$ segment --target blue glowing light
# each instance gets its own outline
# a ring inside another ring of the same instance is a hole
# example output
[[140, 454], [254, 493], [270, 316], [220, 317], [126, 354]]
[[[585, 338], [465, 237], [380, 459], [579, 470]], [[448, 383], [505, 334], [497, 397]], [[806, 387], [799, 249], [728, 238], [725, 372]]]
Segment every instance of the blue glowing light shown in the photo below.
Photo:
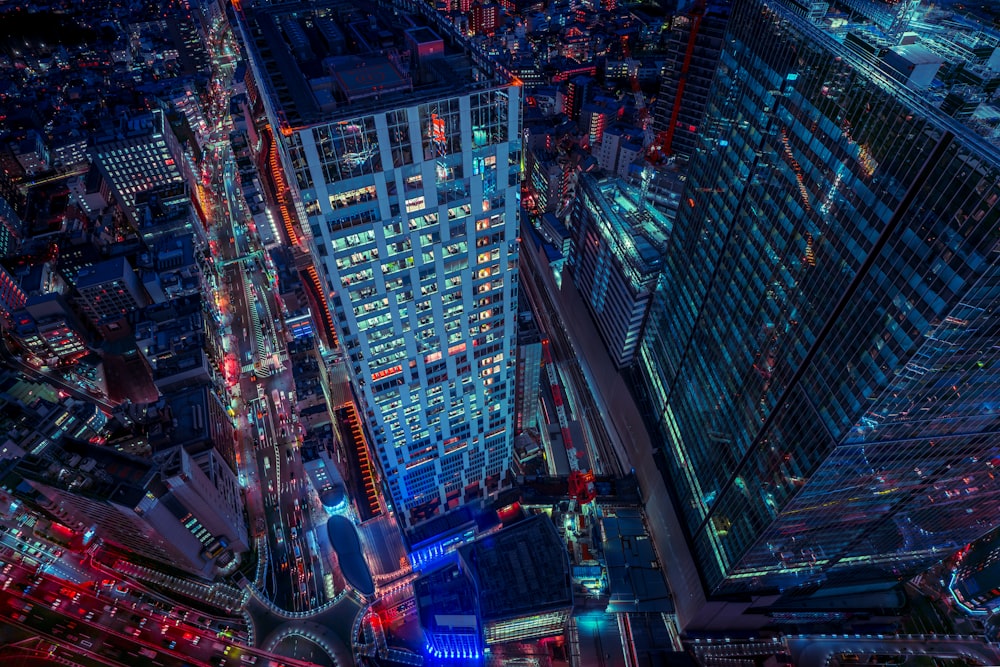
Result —
[[952, 573], [952, 576], [948, 585], [948, 589], [956, 603], [966, 612], [972, 615], [986, 615], [990, 613], [983, 610], [974, 609], [965, 604], [963, 600], [959, 596], [954, 589], [954, 586], [956, 582], [958, 573], [957, 570]]
[[446, 649], [437, 649], [428, 642], [425, 645], [425, 652], [432, 657], [439, 659], [460, 660], [479, 659], [483, 657], [478, 648]]

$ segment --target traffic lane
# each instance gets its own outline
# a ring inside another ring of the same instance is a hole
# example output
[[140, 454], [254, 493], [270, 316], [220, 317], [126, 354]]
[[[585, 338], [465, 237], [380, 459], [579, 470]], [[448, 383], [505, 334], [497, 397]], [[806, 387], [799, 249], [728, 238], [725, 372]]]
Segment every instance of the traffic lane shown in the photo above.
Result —
[[28, 601], [68, 617], [74, 623], [74, 627], [87, 628], [100, 632], [106, 629], [122, 630], [131, 625], [141, 628], [146, 626], [156, 627], [163, 622], [156, 618], [156, 614], [150, 613], [152, 608], [137, 601], [132, 603], [132, 609], [128, 608], [127, 602], [100, 594], [100, 585], [96, 583], [92, 586], [76, 586], [42, 575], [36, 575], [29, 586], [31, 590], [24, 594]]
[[[135, 651], [135, 639], [154, 651], [154, 657], [169, 660], [172, 656], [161, 654], [160, 648], [149, 641], [150, 637], [144, 637], [142, 632], [130, 633], [128, 626], [121, 631], [112, 624], [99, 624], [85, 620], [87, 616], [77, 613], [76, 617], [70, 610], [73, 605], [56, 605], [53, 609], [53, 603], [46, 604], [42, 602], [8, 597], [3, 607], [15, 607], [15, 611], [11, 614], [11, 620], [30, 629], [33, 633], [47, 635], [57, 642], [70, 642], [74, 649], [89, 652], [112, 637], [128, 640], [127, 646]], [[182, 654], [167, 662], [162, 662], [158, 664], [179, 664]], [[14, 604], [15, 600], [21, 603], [19, 608]]]
[[[298, 481], [299, 477], [291, 482], [282, 484], [280, 503], [285, 520], [287, 550], [285, 556], [288, 567], [292, 593], [296, 596], [296, 605], [303, 608], [312, 604], [316, 604], [320, 597], [315, 571], [315, 565], [311, 558], [312, 550], [309, 545], [306, 532], [309, 528], [301, 499], [301, 492]], [[302, 563], [301, 572], [298, 563]]]
[[[259, 448], [256, 452], [258, 476], [263, 497], [266, 498], [270, 507], [274, 507], [278, 505], [279, 500], [278, 495], [278, 482], [276, 473], [270, 460], [272, 454], [270, 450], [266, 448]], [[259, 473], [263, 470], [263, 474]]]
[[[261, 411], [264, 424], [264, 437], [258, 464], [262, 467], [264, 458], [271, 456], [266, 452], [273, 451], [274, 455], [268, 479], [274, 479], [279, 495], [278, 506], [269, 510], [278, 515], [279, 520], [270, 524], [278, 530], [271, 530], [272, 534], [282, 534], [281, 544], [274, 538], [275, 547], [272, 551], [273, 557], [282, 557], [287, 566], [289, 588], [294, 597], [301, 598], [309, 594], [303, 591], [302, 583], [292, 571], [294, 565], [294, 548], [298, 545], [300, 553], [308, 553], [309, 549], [298, 532], [302, 527], [301, 511], [295, 509], [294, 505], [301, 496], [301, 489], [304, 479], [300, 460], [296, 462], [293, 454], [290, 460], [288, 454], [289, 448], [295, 441], [289, 418], [293, 408], [289, 399], [288, 388], [294, 386], [289, 369], [283, 369], [275, 374], [257, 378], [264, 395], [265, 410]], [[243, 278], [265, 295], [269, 293], [258, 286], [261, 276], [258, 271], [249, 278], [244, 273]], [[262, 322], [275, 349], [280, 349], [272, 323]], [[282, 514], [286, 517], [294, 517], [296, 537], [291, 537], [292, 529], [281, 520]], [[315, 582], [306, 586], [314, 589], [312, 596], [318, 599]], [[272, 566], [279, 570], [285, 569], [272, 558]], [[276, 389], [279, 394], [277, 404], [272, 393]], [[316, 579], [310, 568], [310, 574], [306, 579]], [[281, 392], [285, 392], [285, 398], [280, 397]]]
[[835, 653], [869, 655], [887, 654], [904, 655], [925, 654], [930, 656], [968, 658], [986, 665], [1000, 663], [1000, 657], [995, 649], [985, 643], [970, 639], [954, 638], [922, 638], [890, 637], [882, 639], [863, 639], [859, 637], [850, 638], [846, 637], [813, 637], [790, 638], [787, 641], [790, 652], [797, 664], [803, 667], [823, 667]]
[[[270, 562], [277, 586], [276, 601], [280, 600], [294, 605], [297, 586], [292, 572], [293, 566], [291, 553], [293, 549], [289, 527], [288, 512], [292, 510], [290, 502], [286, 508], [280, 489], [280, 482], [277, 478], [276, 466], [271, 465], [268, 472], [269, 488], [273, 487], [275, 491], [269, 493], [269, 499], [276, 501], [266, 505], [265, 512], [268, 517], [269, 550]], [[260, 451], [261, 462], [264, 458], [273, 456], [273, 449], [265, 448]]]

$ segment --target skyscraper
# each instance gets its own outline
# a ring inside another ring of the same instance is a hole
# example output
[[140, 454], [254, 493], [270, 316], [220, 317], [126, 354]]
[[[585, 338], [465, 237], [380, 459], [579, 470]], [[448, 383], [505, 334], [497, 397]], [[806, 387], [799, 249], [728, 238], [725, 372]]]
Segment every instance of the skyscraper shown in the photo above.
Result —
[[694, 150], [699, 132], [704, 132], [700, 125], [705, 112], [709, 89], [713, 79], [725, 28], [729, 18], [730, 0], [696, 0], [680, 8], [671, 23], [658, 103], [654, 111], [653, 126], [657, 133], [657, 144], [667, 156], [676, 156], [684, 160], [688, 159]]
[[180, 446], [160, 453], [154, 462], [125, 455], [108, 448], [64, 440], [59, 444], [23, 458], [6, 483], [13, 485], [19, 479], [17, 490], [40, 508], [64, 524], [80, 531], [91, 529], [107, 542], [130, 552], [209, 579], [231, 562], [235, 554], [245, 552], [249, 541], [238, 479], [212, 448], [194, 456]]
[[[347, 354], [357, 392], [387, 488], [407, 527], [496, 491], [512, 455], [517, 272], [518, 191], [520, 179], [520, 90], [491, 69], [489, 64], [428, 17], [372, 11], [372, 6], [340, 2], [263, 8], [247, 18], [254, 67], [292, 187], [291, 193], [307, 222], [330, 297], [337, 334]], [[299, 34], [311, 37], [309, 54], [288, 40]], [[332, 37], [350, 33], [350, 42]]]
[[918, 85], [812, 24], [791, 0], [748, 0], [735, 3], [681, 204], [640, 358], [661, 443], [664, 468], [709, 593], [785, 590], [799, 585], [900, 577], [915, 573], [997, 525], [1000, 406], [1000, 321], [1000, 262], [996, 232], [1000, 209], [1000, 153], [993, 144], [926, 103]]
[[574, 281], [585, 301], [601, 338], [615, 366], [621, 368], [631, 365], [639, 348], [653, 290], [656, 284], [662, 259], [663, 243], [669, 233], [671, 223], [662, 213], [643, 203], [642, 192], [618, 179], [598, 179], [586, 173], [579, 176], [577, 200], [571, 214], [576, 237]]
[[158, 108], [147, 113], [127, 119], [113, 136], [92, 148], [92, 159], [100, 171], [110, 191], [129, 215], [133, 215], [140, 194], [163, 188], [174, 188], [183, 196], [184, 177], [179, 163], [184, 157], [176, 137], [163, 111]]

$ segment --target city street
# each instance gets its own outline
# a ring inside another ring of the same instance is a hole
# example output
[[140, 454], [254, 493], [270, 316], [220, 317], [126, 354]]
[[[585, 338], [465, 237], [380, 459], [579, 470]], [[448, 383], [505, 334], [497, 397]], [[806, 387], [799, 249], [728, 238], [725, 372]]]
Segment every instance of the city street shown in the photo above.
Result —
[[[0, 614], [9, 622], [52, 640], [68, 642], [85, 654], [103, 660], [106, 664], [132, 666], [142, 659], [163, 667], [183, 665], [193, 660], [205, 664], [240, 664], [267, 654], [236, 643], [222, 634], [232, 635], [231, 625], [198, 611], [172, 603], [161, 602], [117, 579], [104, 578], [90, 566], [76, 566], [75, 571], [90, 578], [78, 584], [46, 573], [55, 571], [51, 565], [41, 569], [27, 561], [16, 563], [11, 550], [0, 548]], [[293, 660], [285, 664], [302, 664]]]
[[[920, 635], [885, 636], [879, 635], [812, 635], [808, 636], [791, 636], [786, 639], [794, 664], [800, 667], [825, 667], [834, 654], [850, 654], [862, 656], [877, 655], [923, 655], [941, 658], [965, 659], [981, 665], [1000, 665], [1000, 651], [980, 638], [958, 636]], [[867, 658], [862, 658], [860, 662], [866, 662]]]
[[[274, 269], [256, 233], [241, 188], [237, 159], [225, 135], [232, 130], [228, 86], [212, 87], [214, 97], [209, 114], [217, 142], [205, 170], [211, 180], [212, 242], [221, 289], [216, 299], [222, 309], [224, 346], [229, 356], [235, 359], [236, 377], [230, 378], [237, 432], [237, 460], [246, 490], [248, 514], [252, 533], [260, 538], [263, 580], [258, 582], [265, 594], [280, 607], [299, 612], [322, 604], [327, 600], [323, 584], [329, 558], [321, 553], [313, 532], [308, 483], [298, 451], [301, 433], [295, 408], [295, 388], [286, 348], [282, 312], [273, 281]], [[234, 69], [234, 46], [228, 26], [218, 25], [215, 38], [208, 44], [219, 81], [228, 81]]]
[[263, 589], [278, 605], [297, 612], [321, 604], [326, 600], [322, 584], [325, 572], [324, 558], [318, 556], [310, 513], [302, 509], [310, 507], [307, 477], [303, 474], [298, 448], [300, 429], [295, 407], [295, 388], [283, 334], [279, 333], [281, 307], [269, 280], [270, 273], [258, 240], [252, 236], [240, 199], [232, 158], [227, 151], [223, 170], [226, 196], [225, 209], [228, 224], [221, 223], [216, 237], [226, 293], [229, 340], [240, 367], [236, 408], [240, 452], [247, 484], [250, 515], [255, 534], [264, 536], [267, 547]]

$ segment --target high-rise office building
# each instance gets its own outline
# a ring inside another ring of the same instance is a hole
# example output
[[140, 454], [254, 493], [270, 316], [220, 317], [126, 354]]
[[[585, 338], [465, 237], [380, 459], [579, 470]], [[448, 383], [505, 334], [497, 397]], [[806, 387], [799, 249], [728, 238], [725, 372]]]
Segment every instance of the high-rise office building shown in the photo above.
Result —
[[140, 194], [166, 186], [178, 188], [179, 196], [184, 197], [184, 177], [179, 163], [184, 157], [176, 137], [161, 109], [155, 109], [146, 114], [142, 114], [127, 120], [113, 136], [93, 147], [91, 156], [107, 184], [109, 193], [114, 196], [129, 215], [133, 214]]
[[107, 542], [136, 554], [205, 578], [214, 578], [218, 568], [228, 566], [235, 554], [247, 551], [249, 541], [238, 479], [213, 449], [193, 455], [180, 446], [160, 453], [154, 461], [139, 459], [106, 448], [73, 441], [64, 441], [39, 453], [25, 457], [7, 482], [20, 478], [25, 481], [16, 488], [24, 497], [66, 525], [81, 531], [90, 529]]
[[671, 24], [658, 103], [654, 110], [653, 127], [658, 134], [657, 144], [667, 156], [675, 156], [687, 160], [694, 150], [699, 132], [706, 130], [701, 125], [705, 112], [709, 89], [713, 79], [726, 25], [729, 19], [730, 0], [695, 0], [680, 7]]
[[[307, 223], [325, 280], [339, 339], [345, 349], [386, 487], [404, 524], [410, 526], [496, 491], [512, 457], [517, 276], [517, 239], [520, 172], [520, 87], [504, 80], [483, 57], [452, 38], [427, 5], [427, 17], [405, 12], [375, 11], [373, 5], [339, 2], [276, 6], [249, 12], [246, 26], [253, 67], [268, 116], [275, 128], [291, 194]], [[315, 53], [305, 54], [288, 39], [302, 32]], [[323, 38], [333, 27], [352, 36], [349, 44]]]
[[61, 295], [54, 293], [32, 296], [27, 301], [24, 308], [14, 313], [14, 325], [10, 333], [20, 344], [30, 360], [34, 363], [54, 366], [71, 363], [86, 355], [88, 351], [85, 340], [81, 334], [81, 327]]
[[612, 361], [619, 369], [631, 365], [638, 351], [647, 317], [647, 312], [660, 271], [663, 249], [670, 230], [670, 222], [664, 215], [644, 201], [642, 192], [618, 179], [598, 179], [587, 173], [579, 175], [578, 194], [572, 217], [576, 238], [574, 281], [585, 302]]
[[106, 329], [117, 330], [126, 316], [143, 305], [145, 301], [138, 279], [128, 260], [123, 257], [118, 257], [81, 270], [77, 276], [75, 287], [78, 292], [77, 303], [92, 325], [102, 330]]
[[23, 223], [14, 208], [2, 194], [0, 194], [0, 257], [8, 257], [16, 252], [20, 244], [21, 239], [23, 235]]
[[697, 147], [688, 167], [687, 186], [665, 257], [663, 274], [641, 354], [646, 390], [658, 428], [664, 466], [706, 590], [716, 594], [786, 590], [798, 586], [902, 577], [917, 572], [997, 525], [1000, 369], [1000, 263], [996, 232], [1000, 211], [1000, 151], [983, 136], [941, 113], [877, 59], [863, 55], [809, 21], [792, 0], [746, 0], [735, 2]]

